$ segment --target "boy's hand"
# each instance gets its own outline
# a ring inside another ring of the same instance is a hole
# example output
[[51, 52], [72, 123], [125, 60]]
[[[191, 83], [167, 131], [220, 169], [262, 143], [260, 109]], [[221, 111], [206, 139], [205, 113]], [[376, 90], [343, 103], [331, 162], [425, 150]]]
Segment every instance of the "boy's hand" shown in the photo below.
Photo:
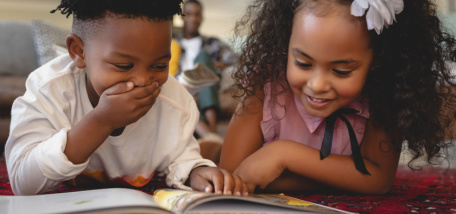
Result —
[[193, 170], [190, 175], [190, 185], [193, 190], [205, 192], [214, 192], [218, 194], [237, 195], [242, 195], [247, 196], [249, 191], [246, 184], [237, 176], [231, 174], [225, 170], [217, 167], [198, 167]]
[[252, 193], [254, 191], [256, 186], [262, 189], [266, 188], [266, 186], [280, 176], [286, 168], [284, 163], [282, 162], [282, 158], [280, 148], [275, 148], [277, 144], [272, 143], [268, 145], [263, 147], [245, 159], [232, 174], [237, 175], [242, 179], [243, 182], [247, 183], [249, 189]]
[[134, 86], [133, 82], [121, 82], [105, 90], [101, 95], [96, 109], [98, 110], [99, 115], [106, 124], [114, 129], [124, 127], [135, 122], [147, 113], [155, 102], [156, 99], [160, 93], [161, 87], [159, 87], [157, 82], [153, 82], [152, 84], [144, 86]]

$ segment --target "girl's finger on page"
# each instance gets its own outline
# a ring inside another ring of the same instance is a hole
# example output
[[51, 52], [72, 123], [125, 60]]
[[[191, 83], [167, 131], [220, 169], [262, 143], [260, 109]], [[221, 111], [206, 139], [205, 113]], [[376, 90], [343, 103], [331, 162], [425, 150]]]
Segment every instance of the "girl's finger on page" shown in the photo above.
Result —
[[236, 195], [241, 195], [242, 192], [243, 194], [243, 186], [244, 186], [242, 181], [240, 177], [236, 175], [231, 176], [233, 177], [234, 181], [234, 187], [233, 194]]
[[243, 188], [242, 195], [244, 196], [248, 196], [249, 194], [249, 188], [247, 184], [245, 183], [243, 183]]
[[235, 181], [232, 175], [226, 171], [222, 169], [220, 170], [222, 171], [224, 178], [224, 185], [223, 194], [227, 195], [231, 195], [233, 194], [233, 190], [235, 185]]

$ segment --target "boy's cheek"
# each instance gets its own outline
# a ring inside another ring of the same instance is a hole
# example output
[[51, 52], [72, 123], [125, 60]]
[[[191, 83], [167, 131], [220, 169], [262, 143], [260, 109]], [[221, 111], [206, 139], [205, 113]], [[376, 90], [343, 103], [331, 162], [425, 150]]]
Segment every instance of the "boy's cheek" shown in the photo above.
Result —
[[170, 76], [166, 75], [160, 82], [159, 80], [159, 85], [160, 87], [164, 85], [168, 80], [168, 77]]

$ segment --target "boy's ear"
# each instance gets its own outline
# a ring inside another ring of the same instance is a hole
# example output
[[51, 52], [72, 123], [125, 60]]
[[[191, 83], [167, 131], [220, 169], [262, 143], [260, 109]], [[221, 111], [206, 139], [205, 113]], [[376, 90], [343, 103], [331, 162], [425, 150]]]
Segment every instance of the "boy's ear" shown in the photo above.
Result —
[[85, 68], [86, 66], [84, 59], [84, 45], [82, 40], [77, 35], [72, 33], [73, 34], [69, 34], [66, 38], [66, 43], [68, 51], [69, 54], [75, 64], [78, 68]]

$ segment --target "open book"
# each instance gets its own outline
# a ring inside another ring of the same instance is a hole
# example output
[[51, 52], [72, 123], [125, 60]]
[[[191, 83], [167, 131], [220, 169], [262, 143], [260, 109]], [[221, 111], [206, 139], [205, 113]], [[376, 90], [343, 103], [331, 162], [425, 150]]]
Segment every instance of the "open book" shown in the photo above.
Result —
[[205, 88], [209, 87], [220, 81], [220, 77], [213, 71], [208, 67], [202, 64], [196, 63], [194, 68], [190, 70], [184, 70], [177, 78], [180, 83], [193, 95], [197, 93], [201, 90]]
[[312, 203], [286, 196], [282, 194], [261, 194], [246, 196], [233, 196], [181, 190], [169, 189], [160, 189], [156, 190], [153, 196], [138, 190], [123, 188], [109, 188], [105, 189], [88, 190], [84, 191], [27, 196], [0, 196], [0, 213], [5, 214], [15, 213], [13, 214], [56, 213], [163, 213], [169, 214], [206, 213], [304, 213], [350, 213], [344, 211], [329, 207]]

